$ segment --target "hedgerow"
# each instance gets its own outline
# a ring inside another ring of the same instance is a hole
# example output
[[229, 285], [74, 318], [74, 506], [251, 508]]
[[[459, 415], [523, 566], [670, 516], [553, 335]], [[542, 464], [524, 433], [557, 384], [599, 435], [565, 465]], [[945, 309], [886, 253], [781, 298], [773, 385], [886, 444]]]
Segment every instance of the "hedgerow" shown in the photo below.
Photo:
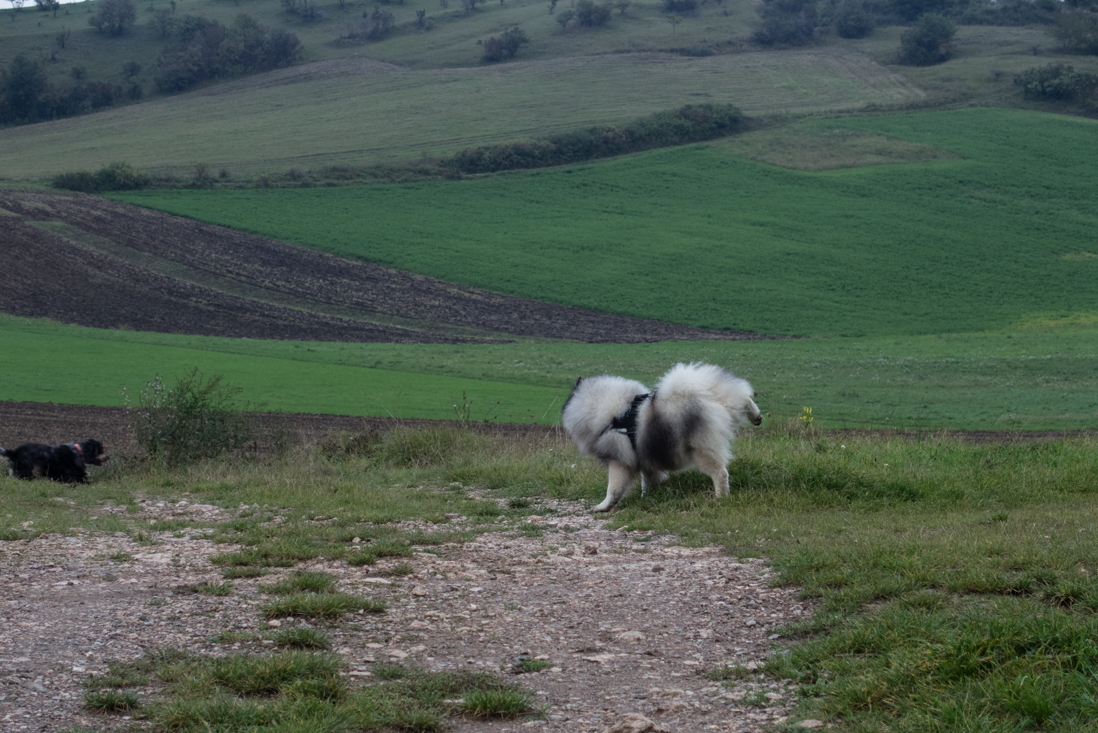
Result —
[[743, 113], [733, 105], [686, 105], [676, 110], [657, 113], [620, 126], [596, 126], [558, 135], [541, 140], [517, 142], [467, 149], [457, 154], [442, 165], [462, 173], [484, 173], [569, 164], [652, 149], [708, 140], [731, 134], [743, 128], [746, 119]]

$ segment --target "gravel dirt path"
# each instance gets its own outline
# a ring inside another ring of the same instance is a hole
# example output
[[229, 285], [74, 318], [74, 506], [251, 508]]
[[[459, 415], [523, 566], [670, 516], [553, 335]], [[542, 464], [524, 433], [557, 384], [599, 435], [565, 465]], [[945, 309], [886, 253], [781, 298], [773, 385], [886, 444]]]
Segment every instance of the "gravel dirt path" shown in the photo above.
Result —
[[[524, 654], [550, 662], [549, 670], [517, 677], [547, 709], [546, 718], [494, 721], [452, 720], [452, 731], [606, 731], [640, 715], [652, 723], [620, 730], [710, 731], [762, 731], [785, 720], [795, 692], [790, 685], [760, 677], [723, 685], [702, 674], [718, 666], [756, 664], [781, 640], [774, 629], [811, 614], [793, 588], [774, 588], [768, 564], [760, 560], [738, 561], [716, 548], [677, 547], [674, 537], [610, 530], [578, 505], [551, 502], [552, 515], [525, 518], [543, 530], [538, 538], [511, 525], [467, 543], [436, 546], [411, 558], [386, 558], [373, 567], [355, 568], [336, 560], [299, 565], [337, 576], [340, 590], [385, 600], [389, 610], [381, 615], [353, 616], [323, 628], [343, 662], [349, 685], [371, 684], [373, 664], [399, 662], [433, 670], [472, 669], [511, 675], [515, 660]], [[100, 730], [121, 730], [130, 723], [122, 717], [95, 715], [82, 707], [82, 679], [105, 671], [109, 661], [137, 659], [147, 649], [174, 647], [213, 655], [268, 648], [257, 636], [268, 627], [256, 608], [266, 597], [258, 587], [282, 576], [235, 581], [232, 595], [216, 597], [188, 592], [183, 586], [222, 580], [209, 556], [237, 549], [204, 539], [205, 531], [149, 533], [154, 543], [137, 544], [126, 534], [107, 536], [85, 532], [0, 543], [0, 730], [55, 732], [81, 724]], [[229, 520], [237, 513], [209, 505], [145, 501], [137, 519], [194, 518], [208, 522]], [[257, 640], [225, 645], [210, 640], [221, 631], [253, 632]], [[411, 564], [412, 575], [384, 578], [385, 569], [397, 563]], [[454, 516], [451, 523], [459, 530], [466, 519]], [[282, 628], [307, 621], [282, 620]]]

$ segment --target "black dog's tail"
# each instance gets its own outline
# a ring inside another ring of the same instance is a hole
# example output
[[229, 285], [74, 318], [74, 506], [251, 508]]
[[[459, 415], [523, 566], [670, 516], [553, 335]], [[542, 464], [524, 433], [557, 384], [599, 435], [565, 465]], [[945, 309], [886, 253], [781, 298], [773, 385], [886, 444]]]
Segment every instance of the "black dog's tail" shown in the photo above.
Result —
[[0, 457], [8, 457], [8, 451], [2, 447], [0, 447]]

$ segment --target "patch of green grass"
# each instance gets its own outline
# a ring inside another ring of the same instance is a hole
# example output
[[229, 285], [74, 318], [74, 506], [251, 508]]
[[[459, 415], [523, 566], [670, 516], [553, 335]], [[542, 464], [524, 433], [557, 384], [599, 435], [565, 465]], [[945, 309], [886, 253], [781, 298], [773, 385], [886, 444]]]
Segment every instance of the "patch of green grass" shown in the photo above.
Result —
[[297, 617], [314, 618], [337, 618], [347, 613], [361, 612], [370, 613], [383, 613], [386, 608], [385, 602], [339, 593], [295, 593], [274, 599], [261, 607], [261, 613], [267, 618]]
[[210, 638], [210, 643], [225, 644], [235, 644], [260, 641], [260, 636], [253, 632], [231, 631], [221, 631]]
[[385, 681], [404, 679], [415, 674], [415, 670], [409, 668], [398, 664], [377, 664], [372, 667], [372, 673], [377, 679]]
[[[489, 674], [460, 672], [430, 673], [395, 666], [393, 675], [384, 673], [382, 664], [374, 669], [378, 684], [351, 690], [343, 684], [338, 656], [297, 651], [285, 651], [272, 655], [236, 654], [218, 658], [155, 653], [127, 665], [149, 670], [159, 680], [157, 688], [148, 692], [154, 698], [142, 708], [143, 715], [154, 725], [175, 731], [242, 730], [262, 729], [280, 723], [279, 730], [299, 732], [396, 729], [415, 730], [443, 730], [447, 716], [462, 712], [444, 705], [443, 700], [474, 700], [484, 715], [512, 715], [524, 712], [523, 701], [528, 705], [529, 693], [519, 686]], [[136, 694], [118, 692], [110, 697], [112, 707], [106, 707], [107, 696], [96, 692], [100, 712], [126, 709], [114, 706]]]
[[231, 594], [233, 589], [233, 584], [230, 582], [205, 582], [200, 584], [185, 586], [180, 586], [175, 589], [178, 591], [190, 592], [214, 596], [227, 596]]
[[84, 706], [93, 711], [101, 713], [130, 712], [139, 709], [141, 705], [136, 693], [129, 691], [123, 691], [110, 689], [86, 692], [84, 696]]
[[314, 571], [295, 571], [285, 579], [277, 583], [258, 587], [261, 592], [277, 595], [283, 595], [299, 593], [330, 593], [335, 591], [336, 580], [331, 574]]
[[[484, 710], [486, 715], [518, 714], [529, 710], [529, 694], [516, 684], [505, 682], [496, 676], [483, 673], [455, 672], [431, 673], [411, 671], [384, 684], [362, 689], [356, 704], [357, 720], [367, 728], [388, 725], [416, 730], [440, 730], [447, 712], [441, 701], [461, 698], [460, 712], [469, 712], [467, 700], [473, 699], [476, 708]], [[518, 709], [524, 698], [527, 708]]]
[[530, 659], [522, 659], [514, 665], [514, 671], [518, 673], [537, 673], [545, 670], [551, 668], [552, 663], [546, 660]]
[[705, 672], [705, 678], [715, 681], [723, 681], [746, 679], [753, 677], [756, 673], [752, 672], [745, 667], [737, 665], [738, 666], [723, 666], [711, 669]]
[[338, 656], [305, 653], [294, 651], [288, 651], [272, 656], [234, 655], [209, 661], [209, 673], [211, 680], [223, 688], [243, 695], [254, 696], [275, 694], [287, 687], [305, 681], [320, 681], [338, 679], [340, 662]]
[[276, 554], [268, 549], [246, 549], [236, 552], [209, 556], [212, 564], [219, 566], [235, 566], [290, 567], [303, 558], [292, 556], [284, 556]]
[[463, 697], [462, 708], [466, 714], [475, 717], [506, 717], [518, 715], [527, 712], [531, 707], [531, 697], [523, 691], [513, 690], [476, 690], [468, 693]]
[[411, 564], [403, 563], [383, 571], [382, 575], [393, 577], [405, 577], [413, 574], [414, 568]]
[[270, 571], [264, 567], [244, 566], [230, 566], [222, 568], [222, 576], [227, 579], [248, 579], [266, 576]]
[[283, 630], [274, 635], [273, 640], [276, 646], [295, 649], [326, 650], [331, 648], [331, 641], [328, 637], [314, 629], [301, 627]]

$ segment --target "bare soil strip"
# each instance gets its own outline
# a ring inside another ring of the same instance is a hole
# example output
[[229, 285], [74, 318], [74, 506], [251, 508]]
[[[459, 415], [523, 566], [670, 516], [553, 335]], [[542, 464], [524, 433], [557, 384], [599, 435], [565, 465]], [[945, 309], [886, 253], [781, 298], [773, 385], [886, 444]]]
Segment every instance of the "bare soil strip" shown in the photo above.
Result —
[[0, 291], [0, 312], [27, 317], [39, 317], [90, 327], [262, 339], [363, 342], [447, 343], [504, 341], [514, 338], [557, 339], [597, 343], [637, 343], [674, 340], [753, 340], [773, 337], [757, 334], [708, 330], [607, 314], [506, 296], [361, 262], [355, 262], [188, 219], [84, 195], [0, 190], [0, 238], [5, 244], [5, 282]]
[[[126, 408], [0, 401], [0, 446], [11, 447], [27, 442], [55, 444], [93, 437], [102, 441], [113, 454], [136, 454], [138, 448]], [[298, 445], [315, 445], [329, 435], [337, 433], [359, 434], [385, 431], [398, 427], [420, 428], [449, 426], [460, 427], [461, 423], [418, 419], [402, 419], [312, 414], [258, 413], [253, 415], [260, 438], [260, 451], [265, 436], [276, 436]], [[975, 443], [1033, 442], [1055, 440], [1070, 437], [1094, 437], [1098, 431], [956, 431], [947, 433], [960, 440]], [[479, 432], [522, 435], [553, 434], [566, 439], [559, 426], [512, 423], [472, 423], [464, 426]], [[944, 431], [829, 430], [824, 432], [835, 435], [898, 437], [916, 440], [933, 435], [941, 435]]]

